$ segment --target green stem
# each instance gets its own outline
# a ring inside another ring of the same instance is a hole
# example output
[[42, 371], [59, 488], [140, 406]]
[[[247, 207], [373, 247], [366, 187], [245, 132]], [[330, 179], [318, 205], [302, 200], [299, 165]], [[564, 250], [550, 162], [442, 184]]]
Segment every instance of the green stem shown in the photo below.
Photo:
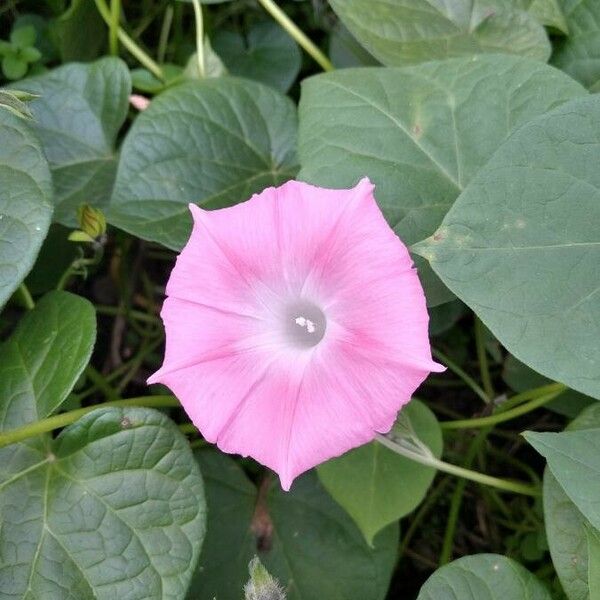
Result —
[[21, 283], [17, 289], [17, 292], [24, 306], [28, 310], [33, 310], [35, 307], [35, 303], [25, 283]]
[[115, 401], [120, 399], [118, 394], [112, 387], [100, 372], [98, 372], [90, 363], [85, 371], [86, 375], [95, 386], [103, 393], [107, 400], [111, 401]]
[[[459, 479], [452, 495], [442, 547], [439, 560], [439, 567], [451, 561], [455, 534], [465, 489], [466, 485], [466, 479]], [[489, 430], [481, 430], [470, 445], [462, 467], [469, 469], [472, 465], [474, 459], [486, 438]]]
[[160, 323], [160, 319], [153, 315], [145, 313], [141, 311], [131, 309], [127, 310], [123, 308], [112, 306], [96, 305], [96, 313], [112, 316], [120, 316], [129, 317], [144, 322], [154, 324]]
[[[164, 75], [160, 66], [138, 46], [134, 40], [120, 27], [118, 29], [118, 38], [126, 49], [145, 67], [161, 80], [164, 81]], [[107, 25], [111, 27], [111, 13], [105, 1], [106, 0], [94, 0], [98, 11]]]
[[472, 389], [474, 393], [482, 399], [486, 404], [491, 402], [491, 398], [486, 393], [477, 383], [473, 378], [468, 375], [468, 374], [446, 355], [438, 350], [432, 348], [432, 355], [440, 360], [453, 372], [462, 379], [465, 384]]
[[561, 392], [554, 392], [533, 399], [512, 409], [496, 412], [498, 413], [485, 417], [441, 422], [440, 425], [444, 430], [459, 429], [476, 428], [492, 426], [516, 418], [534, 410], [546, 404], [558, 396]]
[[524, 391], [508, 399], [498, 406], [497, 412], [504, 412], [531, 399], [537, 398], [555, 392], [558, 396], [569, 388], [561, 383], [552, 383], [539, 387]]
[[179, 429], [182, 433], [187, 434], [196, 434], [198, 433], [198, 429], [196, 427], [193, 423], [185, 423], [179, 425]]
[[173, 20], [174, 10], [172, 6], [168, 5], [165, 10], [164, 17], [159, 37], [157, 55], [159, 63], [163, 63], [165, 59], [169, 35]]
[[202, 9], [199, 0], [192, 0], [195, 18], [196, 38], [196, 51], [199, 74], [201, 78], [205, 77], [204, 43], [204, 33]]
[[475, 315], [475, 334], [476, 350], [479, 364], [481, 380], [482, 382], [483, 388], [488, 398], [495, 398], [495, 393], [491, 379], [487, 355], [485, 347], [484, 333], [483, 324], [479, 318]]
[[110, 54], [114, 56], [118, 56], [118, 35], [120, 18], [121, 4], [120, 0], [111, 0], [110, 9], [109, 39], [109, 46]]
[[174, 396], [167, 395], [157, 396], [145, 396], [109, 402], [73, 410], [68, 412], [52, 416], [0, 434], [0, 448], [16, 443], [29, 438], [61, 428], [73, 423], [86, 414], [100, 408], [109, 407], [127, 407], [134, 406], [157, 408], [177, 407], [181, 405]]
[[416, 462], [436, 469], [443, 472], [485, 485], [487, 485], [505, 491], [530, 496], [539, 496], [541, 492], [538, 487], [516, 481], [498, 478], [461, 467], [447, 463], [432, 456], [426, 456], [411, 450], [394, 442], [385, 436], [378, 434], [376, 439], [391, 450]]
[[324, 71], [330, 71], [334, 70], [333, 65], [325, 55], [298, 27], [281, 9], [273, 0], [258, 0], [263, 7], [312, 58], [322, 67]]

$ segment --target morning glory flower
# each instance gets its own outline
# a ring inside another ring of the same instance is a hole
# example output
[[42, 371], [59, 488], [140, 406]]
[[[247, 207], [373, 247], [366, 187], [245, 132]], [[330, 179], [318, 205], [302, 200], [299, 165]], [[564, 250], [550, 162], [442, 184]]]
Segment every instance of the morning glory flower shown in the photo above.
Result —
[[407, 249], [386, 222], [373, 196], [374, 187], [366, 177], [352, 190], [326, 189], [295, 181], [267, 189], [242, 204], [208, 212], [190, 204], [194, 222], [192, 234], [178, 258], [167, 285], [167, 296], [161, 314], [167, 331], [164, 365], [148, 381], [164, 384], [172, 390], [204, 437], [225, 452], [250, 456], [279, 473], [283, 489], [289, 489], [295, 477], [305, 471], [389, 431], [400, 409], [430, 372], [444, 370], [431, 359], [425, 296]]

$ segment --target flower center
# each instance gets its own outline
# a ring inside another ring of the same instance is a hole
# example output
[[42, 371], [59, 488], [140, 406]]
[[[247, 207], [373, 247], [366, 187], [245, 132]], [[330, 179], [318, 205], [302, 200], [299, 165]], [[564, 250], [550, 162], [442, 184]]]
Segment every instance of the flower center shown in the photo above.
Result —
[[294, 346], [300, 348], [310, 348], [315, 346], [323, 339], [327, 325], [327, 321], [324, 313], [319, 307], [309, 301], [301, 300], [289, 306], [285, 314], [285, 334], [290, 343]]

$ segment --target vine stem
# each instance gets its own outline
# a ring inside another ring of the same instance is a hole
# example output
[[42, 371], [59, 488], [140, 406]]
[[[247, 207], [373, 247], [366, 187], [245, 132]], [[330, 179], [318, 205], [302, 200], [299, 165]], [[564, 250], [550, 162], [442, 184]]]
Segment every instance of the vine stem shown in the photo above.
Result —
[[443, 472], [485, 485], [509, 492], [530, 496], [538, 496], [542, 493], [538, 487], [516, 481], [499, 478], [467, 469], [453, 464], [447, 463], [432, 456], [426, 456], [398, 444], [383, 435], [378, 434], [376, 438], [380, 443], [398, 454], [416, 462], [436, 469]]
[[137, 407], [160, 408], [176, 407], [181, 406], [179, 402], [174, 396], [168, 395], [157, 395], [155, 396], [144, 396], [108, 402], [78, 409], [52, 416], [0, 434], [0, 448], [19, 442], [26, 439], [64, 427], [73, 423], [83, 416], [97, 409], [107, 407]]
[[205, 78], [204, 42], [204, 30], [202, 8], [200, 4], [200, 0], [192, 0], [195, 18], [196, 38], [196, 56], [200, 78]]
[[17, 292], [23, 304], [27, 310], [33, 310], [35, 307], [35, 303], [28, 288], [25, 283], [21, 283], [17, 289]]
[[118, 34], [120, 18], [121, 4], [121, 0], [111, 0], [110, 9], [110, 14], [111, 20], [109, 26], [109, 47], [111, 55], [118, 56]]
[[327, 57], [286, 14], [273, 0], [257, 0], [263, 7], [312, 58], [322, 67], [324, 71], [330, 71], [334, 70], [334, 66]]
[[[145, 67], [159, 79], [164, 81], [164, 75], [160, 66], [145, 52], [138, 45], [121, 27], [118, 27], [118, 38], [126, 49]], [[99, 13], [110, 29], [112, 22], [111, 12], [104, 0], [94, 0]]]
[[495, 394], [491, 378], [485, 344], [483, 324], [479, 318], [475, 314], [475, 325], [474, 330], [477, 356], [480, 370], [481, 381], [485, 392], [488, 398], [494, 398]]
[[465, 384], [478, 396], [487, 404], [491, 403], [491, 399], [476, 381], [471, 377], [460, 367], [446, 355], [440, 351], [432, 347], [432, 355], [443, 362], [449, 369], [462, 379]]
[[495, 414], [485, 417], [441, 422], [440, 425], [444, 430], [476, 428], [492, 426], [518, 417], [528, 413], [546, 404], [561, 394], [563, 390], [556, 391], [537, 397], [514, 408], [508, 410], [500, 411]]

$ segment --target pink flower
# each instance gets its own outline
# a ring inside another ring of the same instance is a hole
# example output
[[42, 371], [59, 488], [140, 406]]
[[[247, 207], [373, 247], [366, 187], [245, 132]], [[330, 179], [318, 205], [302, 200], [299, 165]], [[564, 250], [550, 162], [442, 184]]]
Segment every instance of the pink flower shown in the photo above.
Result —
[[149, 379], [149, 383], [161, 382], [172, 389], [203, 436], [225, 452], [249, 455], [277, 472], [286, 491], [296, 476], [318, 464], [389, 431], [399, 411], [430, 372], [444, 369], [432, 361], [428, 336], [428, 318], [423, 291], [406, 247], [388, 226], [373, 197], [374, 187], [366, 177], [352, 190], [325, 189], [294, 181], [262, 191], [243, 204], [209, 212], [190, 204], [195, 228], [171, 275], [162, 314], [166, 330], [166, 355], [162, 368]]
[[131, 105], [139, 111], [143, 111], [147, 109], [151, 101], [146, 97], [141, 95], [135, 94], [129, 95], [129, 101]]

